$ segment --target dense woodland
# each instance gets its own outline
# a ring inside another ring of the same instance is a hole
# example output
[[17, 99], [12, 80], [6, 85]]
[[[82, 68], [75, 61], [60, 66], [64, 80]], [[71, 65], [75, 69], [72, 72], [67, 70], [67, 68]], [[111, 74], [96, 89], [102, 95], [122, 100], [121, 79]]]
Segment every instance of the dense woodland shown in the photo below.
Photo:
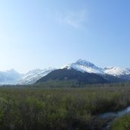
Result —
[[[106, 120], [100, 119], [98, 115], [105, 112], [122, 110], [123, 109], [130, 105], [130, 83], [119, 83], [117, 84], [107, 84], [87, 85], [80, 88], [74, 88], [66, 87], [58, 88], [46, 87], [41, 85], [23, 86], [2, 86], [0, 89], [0, 130], [103, 130], [107, 123], [111, 119], [104, 119]], [[111, 127], [112, 130], [126, 130], [130, 129], [130, 116], [124, 116], [117, 120], [115, 120]]]

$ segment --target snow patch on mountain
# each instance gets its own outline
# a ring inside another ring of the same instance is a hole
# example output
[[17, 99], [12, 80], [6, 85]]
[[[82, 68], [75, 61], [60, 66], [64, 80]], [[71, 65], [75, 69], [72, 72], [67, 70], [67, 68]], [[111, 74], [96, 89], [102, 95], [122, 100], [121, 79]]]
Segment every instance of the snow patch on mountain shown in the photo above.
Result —
[[94, 65], [93, 63], [80, 59], [81, 60], [79, 60], [74, 63], [69, 64], [61, 68], [64, 69], [62, 68], [72, 69], [72, 68], [78, 71], [92, 73], [100, 74], [104, 74], [104, 73], [103, 69]]
[[126, 68], [116, 67], [110, 67], [102, 68], [97, 66], [90, 62], [80, 59], [81, 60], [79, 60], [74, 63], [69, 64], [61, 68], [74, 69], [78, 71], [92, 73], [100, 74], [100, 75], [104, 74], [102, 75], [107, 74], [112, 75], [117, 77], [124, 76], [124, 75], [127, 76], [129, 75], [130, 78], [130, 69]]
[[42, 69], [44, 70], [38, 69], [37, 69], [30, 71], [22, 77], [22, 78], [18, 83], [18, 84], [22, 84], [20, 85], [25, 84], [34, 84], [36, 81], [45, 76], [54, 70], [56, 69], [52, 68], [48, 68], [46, 69]]
[[104, 72], [107, 74], [109, 74], [115, 76], [128, 75], [130, 75], [130, 69], [126, 68], [116, 67], [106, 67], [108, 68], [104, 68]]

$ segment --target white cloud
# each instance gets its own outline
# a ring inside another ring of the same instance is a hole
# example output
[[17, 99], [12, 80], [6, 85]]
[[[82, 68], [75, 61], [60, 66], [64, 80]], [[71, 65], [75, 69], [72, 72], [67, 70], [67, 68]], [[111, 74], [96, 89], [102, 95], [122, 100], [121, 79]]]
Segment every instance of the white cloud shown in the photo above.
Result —
[[87, 20], [88, 19], [87, 12], [86, 10], [79, 10], [77, 11], [72, 11], [58, 12], [55, 13], [55, 20], [60, 24], [67, 24], [75, 28], [79, 28], [83, 26], [83, 25]]

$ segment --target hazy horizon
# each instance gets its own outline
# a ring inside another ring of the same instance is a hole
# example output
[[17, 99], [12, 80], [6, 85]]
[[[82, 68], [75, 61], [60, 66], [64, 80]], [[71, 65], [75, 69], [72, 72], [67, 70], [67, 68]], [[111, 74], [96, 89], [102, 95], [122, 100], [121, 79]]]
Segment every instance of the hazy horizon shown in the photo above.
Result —
[[24, 73], [30, 70], [38, 68], [42, 69], [50, 67], [58, 68], [66, 64], [74, 62], [79, 59], [83, 59], [91, 62], [100, 67], [115, 66], [130, 68], [129, 56], [130, 40], [130, 7], [130, 1], [117, 0], [99, 0], [101, 1], [93, 0], [68, 0], [64, 1], [58, 0], [18, 0], [20, 1], [14, 0], [10, 1], [6, 0], [1, 0], [0, 3], [0, 64], [0, 71], [14, 69], [19, 72]]

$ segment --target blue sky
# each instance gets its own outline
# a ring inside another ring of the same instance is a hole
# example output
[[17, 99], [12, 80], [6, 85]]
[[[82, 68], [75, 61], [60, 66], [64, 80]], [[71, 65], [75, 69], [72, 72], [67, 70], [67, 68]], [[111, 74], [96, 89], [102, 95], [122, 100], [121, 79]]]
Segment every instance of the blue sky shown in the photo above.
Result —
[[73, 62], [81, 58], [89, 61], [101, 67], [112, 66], [130, 67], [129, 55], [130, 49], [130, 1], [128, 0], [125, 1], [121, 0], [1, 0], [0, 3], [0, 70], [7, 70], [13, 68], [20, 72], [26, 72], [32, 69], [39, 68], [43, 69], [49, 67], [60, 67], [67, 63]]

